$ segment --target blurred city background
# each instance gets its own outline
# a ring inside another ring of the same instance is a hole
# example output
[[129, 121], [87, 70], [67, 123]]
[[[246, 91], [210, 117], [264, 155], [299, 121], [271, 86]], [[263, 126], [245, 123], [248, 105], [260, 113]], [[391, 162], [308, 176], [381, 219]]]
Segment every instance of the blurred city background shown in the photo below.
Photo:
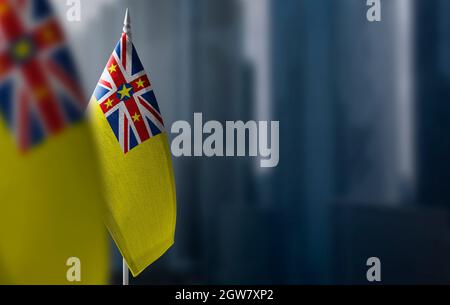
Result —
[[[205, 120], [280, 120], [280, 162], [277, 168], [261, 169], [257, 160], [250, 158], [174, 158], [178, 201], [178, 220], [175, 246], [131, 284], [335, 284], [366, 283], [366, 260], [373, 256], [381, 258], [383, 283], [450, 283], [450, 223], [448, 219], [450, 192], [450, 0], [382, 0], [382, 22], [369, 23], [366, 18], [366, 0], [119, 0], [82, 0], [81, 22], [70, 22], [66, 20], [67, 1], [53, 0], [71, 42], [87, 94], [91, 93], [121, 32], [125, 8], [130, 7], [134, 43], [152, 80], [167, 127], [177, 120], [193, 121], [193, 112], [202, 112]], [[121, 258], [111, 243], [114, 254], [112, 283], [121, 283]]]

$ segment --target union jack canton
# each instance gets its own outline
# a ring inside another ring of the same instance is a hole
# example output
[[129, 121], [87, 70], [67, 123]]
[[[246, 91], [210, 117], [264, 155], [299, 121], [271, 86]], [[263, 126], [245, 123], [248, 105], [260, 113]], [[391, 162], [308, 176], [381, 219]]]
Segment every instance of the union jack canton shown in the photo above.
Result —
[[127, 34], [123, 33], [120, 40], [111, 56], [95, 90], [94, 95], [107, 119], [122, 149], [125, 154], [140, 144], [153, 137], [164, 132], [164, 126], [159, 107], [155, 95], [148, 77], [145, 71], [134, 46]]

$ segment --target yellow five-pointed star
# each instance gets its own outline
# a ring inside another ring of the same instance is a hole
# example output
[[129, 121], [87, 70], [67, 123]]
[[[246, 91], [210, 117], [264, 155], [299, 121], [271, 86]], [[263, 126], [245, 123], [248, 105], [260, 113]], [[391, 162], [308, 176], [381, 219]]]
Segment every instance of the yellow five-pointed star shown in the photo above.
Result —
[[145, 81], [144, 81], [141, 79], [139, 79], [136, 83], [136, 84], [138, 87], [139, 88], [144, 88]]
[[1, 3], [0, 6], [0, 15], [2, 16], [9, 12], [9, 8], [7, 4], [3, 3]]
[[125, 97], [130, 98], [131, 96], [130, 97], [130, 92], [132, 89], [130, 86], [128, 89], [126, 85], [123, 85], [122, 89], [119, 91], [117, 92], [121, 95], [120, 99], [123, 100]]
[[117, 65], [113, 64], [109, 67], [109, 72], [111, 73], [116, 72]]
[[132, 118], [133, 118], [133, 120], [134, 122], [139, 121], [140, 121], [140, 117], [142, 116], [137, 113], [135, 113]]
[[46, 28], [43, 34], [44, 38], [47, 42], [52, 42], [55, 38], [55, 33], [51, 28], [47, 28], [47, 30]]
[[112, 106], [113, 101], [109, 99], [108, 99], [106, 103], [105, 104], [107, 108], [113, 107]]
[[42, 87], [38, 87], [34, 92], [35, 97], [37, 101], [41, 101], [45, 99], [47, 97], [48, 93], [48, 91], [46, 87], [44, 86], [40, 86]]
[[24, 40], [22, 41], [21, 41], [15, 45], [14, 50], [15, 55], [19, 57], [20, 58], [26, 58], [30, 54], [32, 50], [31, 45], [28, 41]]

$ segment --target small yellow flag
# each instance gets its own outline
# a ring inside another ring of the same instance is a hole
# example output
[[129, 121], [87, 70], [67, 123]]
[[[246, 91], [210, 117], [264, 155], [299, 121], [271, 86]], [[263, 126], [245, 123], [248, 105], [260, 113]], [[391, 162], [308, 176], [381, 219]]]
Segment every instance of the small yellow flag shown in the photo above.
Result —
[[159, 107], [152, 88], [129, 35], [128, 29], [123, 34], [108, 62], [95, 91], [89, 107], [89, 119], [97, 148], [103, 183], [103, 190], [107, 204], [106, 223], [111, 234], [134, 276], [136, 276], [157, 259], [174, 243], [174, 237], [176, 217], [176, 196], [171, 156], [168, 141]]

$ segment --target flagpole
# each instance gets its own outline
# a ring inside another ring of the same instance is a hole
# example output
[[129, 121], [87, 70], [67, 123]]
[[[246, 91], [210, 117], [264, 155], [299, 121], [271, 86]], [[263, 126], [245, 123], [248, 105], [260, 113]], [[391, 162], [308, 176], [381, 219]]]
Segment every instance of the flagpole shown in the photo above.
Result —
[[[129, 13], [129, 9], [127, 7], [126, 12], [124, 22], [123, 32], [127, 34], [128, 37], [131, 41], [131, 21]], [[125, 286], [129, 285], [129, 269], [126, 261], [124, 257], [122, 260], [123, 260], [122, 272], [123, 278], [122, 284]]]
[[124, 22], [123, 32], [126, 33], [130, 41], [131, 39], [131, 20], [129, 12], [129, 10], [127, 7], [126, 12]]
[[125, 286], [129, 285], [129, 269], [125, 259], [123, 257], [123, 285]]

